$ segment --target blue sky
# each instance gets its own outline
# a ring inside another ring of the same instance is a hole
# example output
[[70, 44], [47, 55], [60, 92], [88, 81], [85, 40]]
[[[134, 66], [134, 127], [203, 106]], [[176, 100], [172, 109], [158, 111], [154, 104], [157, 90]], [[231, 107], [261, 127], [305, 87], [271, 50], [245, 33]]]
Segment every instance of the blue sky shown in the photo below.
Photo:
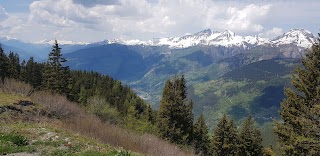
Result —
[[303, 28], [315, 33], [319, 33], [320, 23], [320, 0], [314, 0], [219, 0], [43, 0], [39, 1], [33, 0], [0, 0], [0, 37], [6, 37], [15, 38], [26, 41], [38, 41], [48, 39], [53, 39], [79, 41], [91, 42], [117, 38], [126, 39], [133, 39], [148, 40], [154, 38], [180, 36], [187, 34], [194, 33], [208, 28], [217, 31], [230, 30], [240, 35], [258, 35], [262, 37], [271, 38], [275, 37], [293, 28]]

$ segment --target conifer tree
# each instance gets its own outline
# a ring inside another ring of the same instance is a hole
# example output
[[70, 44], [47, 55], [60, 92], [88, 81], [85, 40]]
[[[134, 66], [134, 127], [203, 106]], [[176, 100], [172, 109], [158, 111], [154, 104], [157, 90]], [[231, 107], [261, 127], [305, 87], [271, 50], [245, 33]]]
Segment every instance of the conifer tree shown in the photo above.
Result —
[[71, 81], [70, 75], [70, 71], [68, 66], [64, 66], [63, 64], [67, 61], [66, 59], [62, 57], [61, 50], [56, 40], [52, 50], [49, 54], [49, 57], [47, 62], [45, 66], [43, 87], [46, 89], [50, 90], [57, 93], [64, 94], [68, 95], [70, 90], [69, 89], [70, 79]]
[[224, 115], [219, 122], [217, 126], [214, 131], [214, 134], [212, 140], [213, 154], [216, 156], [237, 156], [237, 130], [235, 126], [234, 125], [233, 120], [229, 119], [228, 119], [226, 115]]
[[14, 52], [10, 52], [8, 56], [9, 65], [8, 68], [8, 77], [18, 79], [20, 75], [21, 68], [19, 59], [19, 55], [17, 54], [12, 53]]
[[193, 118], [192, 111], [193, 105], [192, 101], [188, 101], [186, 98], [187, 94], [186, 82], [183, 76], [181, 77], [176, 77], [171, 80], [167, 80], [162, 96], [161, 103], [158, 115], [158, 127], [160, 131], [160, 135], [164, 138], [169, 140], [172, 142], [179, 144], [191, 144], [192, 140], [193, 124]]
[[39, 88], [37, 87], [41, 86], [43, 79], [42, 71], [43, 69], [43, 64], [38, 63], [34, 61], [33, 57], [29, 57], [31, 58], [26, 62], [28, 63], [24, 63], [23, 62], [24, 66], [22, 66], [22, 73], [23, 77], [20, 79], [27, 83], [31, 84], [34, 88]]
[[275, 131], [278, 137], [280, 151], [281, 151], [283, 155], [298, 156], [320, 156], [320, 41], [319, 37], [312, 47], [306, 53], [305, 57], [302, 58], [302, 66], [296, 68], [292, 77], [291, 82], [294, 88], [285, 88], [285, 92], [286, 98], [282, 102], [280, 115], [283, 121], [284, 122], [276, 122], [276, 127]]
[[7, 77], [9, 73], [8, 74], [9, 61], [7, 55], [4, 53], [4, 49], [3, 51], [1, 44], [0, 46], [0, 77], [2, 82], [4, 81], [5, 77]]
[[212, 155], [211, 150], [211, 145], [210, 140], [208, 134], [208, 129], [205, 123], [205, 121], [203, 116], [201, 113], [201, 115], [198, 119], [194, 126], [193, 143], [193, 145], [195, 149], [195, 153], [198, 154], [206, 156], [211, 155]]
[[262, 143], [262, 139], [260, 130], [255, 126], [255, 123], [251, 116], [244, 121], [244, 122], [239, 133], [238, 140], [239, 141], [238, 146], [238, 155], [245, 156], [261, 156], [262, 154], [262, 147], [263, 149]]

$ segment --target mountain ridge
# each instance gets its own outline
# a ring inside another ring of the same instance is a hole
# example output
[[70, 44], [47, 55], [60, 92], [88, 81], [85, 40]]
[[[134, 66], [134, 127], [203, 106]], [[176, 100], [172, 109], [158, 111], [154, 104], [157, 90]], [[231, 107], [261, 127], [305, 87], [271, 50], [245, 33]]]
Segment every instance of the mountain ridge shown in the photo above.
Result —
[[276, 46], [293, 44], [304, 48], [308, 48], [313, 44], [316, 37], [309, 31], [304, 29], [293, 29], [279, 36], [272, 39], [262, 38], [257, 35], [251, 36], [240, 36], [229, 30], [226, 30], [222, 32], [214, 31], [210, 29], [205, 29], [205, 30], [195, 33], [191, 35], [187, 35], [179, 37], [173, 37], [157, 38], [150, 40], [146, 41], [134, 40], [124, 40], [120, 39], [106, 40], [100, 42], [92, 43], [93, 44], [115, 44], [134, 45], [157, 46], [168, 46], [169, 48], [176, 49], [186, 48], [194, 46], [217, 46], [230, 47], [234, 46], [241, 47], [244, 49], [247, 49], [255, 46], [264, 45], [269, 45]]
[[[289, 44], [293, 44], [302, 47], [307, 48], [311, 46], [314, 41], [315, 37], [310, 31], [303, 29], [292, 29], [286, 32], [281, 35], [271, 39], [264, 38], [257, 35], [242, 36], [238, 35], [230, 30], [226, 30], [221, 32], [215, 31], [210, 30], [212, 29], [206, 29], [195, 33], [178, 37], [169, 37], [155, 38], [151, 40], [144, 41], [136, 39], [131, 39], [129, 40], [117, 38], [119, 39], [104, 40], [95, 42], [78, 42], [66, 40], [58, 40], [58, 43], [62, 45], [96, 45], [113, 44], [134, 45], [157, 46], [168, 46], [169, 48], [176, 49], [186, 48], [199, 45], [206, 46], [222, 46], [227, 47], [236, 46], [241, 47], [245, 49], [250, 48], [250, 46], [264, 45], [272, 45], [276, 46]], [[10, 42], [18, 42], [27, 44], [38, 45], [52, 45], [55, 40], [48, 39], [39, 41], [31, 41], [33, 42], [22, 41], [15, 38], [4, 37], [0, 37], [0, 43], [4, 42], [4, 44]]]

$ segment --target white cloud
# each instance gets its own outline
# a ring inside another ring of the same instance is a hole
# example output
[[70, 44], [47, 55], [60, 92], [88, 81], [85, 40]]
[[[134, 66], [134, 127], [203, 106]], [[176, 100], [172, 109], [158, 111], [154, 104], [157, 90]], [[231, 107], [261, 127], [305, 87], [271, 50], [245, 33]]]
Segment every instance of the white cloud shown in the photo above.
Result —
[[29, 8], [30, 10], [30, 14], [29, 19], [35, 21], [42, 23], [48, 24], [52, 24], [57, 26], [66, 27], [71, 27], [78, 24], [79, 23], [90, 23], [95, 24], [99, 22], [99, 14], [98, 14], [87, 9], [83, 6], [79, 4], [74, 4], [72, 0], [55, 0], [57, 1], [49, 0], [44, 0], [42, 1], [37, 1], [32, 3]]
[[31, 36], [36, 39], [41, 40], [51, 37], [64, 37], [63, 40], [70, 40], [75, 39], [78, 41], [95, 41], [105, 39], [119, 38], [140, 39], [149, 39], [157, 37], [179, 36], [188, 33], [193, 33], [208, 28], [219, 31], [228, 29], [238, 33], [244, 33], [248, 34], [260, 32], [264, 29], [263, 21], [268, 16], [271, 5], [261, 5], [249, 4], [238, 5], [234, 4], [230, 6], [226, 5], [210, 0], [159, 0], [155, 1], [145, 0], [112, 0], [112, 3], [104, 3], [100, 0], [96, 0], [89, 3], [82, 0], [73, 1], [75, 0], [42, 0], [40, 1], [34, 1], [29, 7], [30, 12], [27, 19], [17, 27], [12, 28], [11, 34], [26, 36], [18, 33], [19, 31], [29, 33], [30, 30], [35, 31], [38, 36]]
[[283, 29], [279, 28], [274, 28], [276, 27], [272, 28], [271, 30], [268, 30], [264, 32], [259, 34], [260, 37], [268, 38], [271, 39], [275, 37], [279, 36], [283, 34]]
[[256, 6], [254, 3], [243, 8], [242, 10], [238, 8], [234, 7], [229, 7], [227, 11], [227, 16], [228, 14], [230, 18], [227, 20], [226, 24], [227, 28], [228, 28], [235, 31], [251, 31], [258, 32], [262, 30], [263, 26], [259, 23], [268, 13], [270, 9], [271, 5]]

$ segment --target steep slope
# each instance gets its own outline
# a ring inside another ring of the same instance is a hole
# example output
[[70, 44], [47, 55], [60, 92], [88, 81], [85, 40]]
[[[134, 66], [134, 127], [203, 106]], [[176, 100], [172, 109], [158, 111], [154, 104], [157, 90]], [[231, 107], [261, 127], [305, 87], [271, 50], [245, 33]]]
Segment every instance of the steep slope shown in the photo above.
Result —
[[163, 140], [153, 135], [147, 134], [142, 135], [109, 123], [100, 120], [98, 117], [79, 107], [79, 104], [68, 101], [65, 97], [47, 92], [39, 91], [30, 93], [32, 89], [29, 85], [13, 80], [6, 80], [4, 84], [0, 84], [0, 154], [30, 154], [34, 156], [39, 155], [125, 155], [129, 156], [146, 154], [158, 156], [167, 155], [175, 155], [179, 156], [186, 155], [192, 155], [183, 151], [178, 147]]
[[87, 70], [89, 71], [92, 70], [105, 74], [109, 75], [112, 77], [123, 80], [137, 79], [145, 74], [147, 69], [147, 66], [142, 56], [136, 52], [123, 45], [112, 44], [110, 45], [106, 45], [84, 49], [79, 50], [72, 53], [66, 54], [65, 56], [68, 60], [68, 65], [72, 67], [72, 69]]
[[219, 79], [209, 81], [192, 85], [190, 92], [190, 96], [197, 102], [194, 107], [196, 112], [205, 112], [205, 114], [211, 124], [215, 124], [217, 120], [222, 114], [226, 113], [232, 116], [238, 121], [247, 116], [252, 115], [261, 124], [272, 121], [273, 119], [278, 118], [278, 110], [280, 107], [280, 103], [284, 97], [283, 92], [284, 86], [289, 86], [289, 80], [292, 70], [299, 61], [294, 59], [280, 59], [274, 60], [264, 60], [249, 64], [235, 69], [225, 74]]
[[[0, 92], [0, 154], [3, 155], [11, 154], [16, 155], [31, 155], [35, 156], [40, 155], [104, 155], [112, 155], [128, 153], [124, 150], [120, 150], [109, 145], [101, 143], [93, 138], [85, 137], [62, 128], [59, 120], [45, 119], [48, 110], [41, 104], [37, 104], [32, 101], [32, 98], [12, 93]], [[131, 153], [131, 155], [139, 155], [137, 154]]]

